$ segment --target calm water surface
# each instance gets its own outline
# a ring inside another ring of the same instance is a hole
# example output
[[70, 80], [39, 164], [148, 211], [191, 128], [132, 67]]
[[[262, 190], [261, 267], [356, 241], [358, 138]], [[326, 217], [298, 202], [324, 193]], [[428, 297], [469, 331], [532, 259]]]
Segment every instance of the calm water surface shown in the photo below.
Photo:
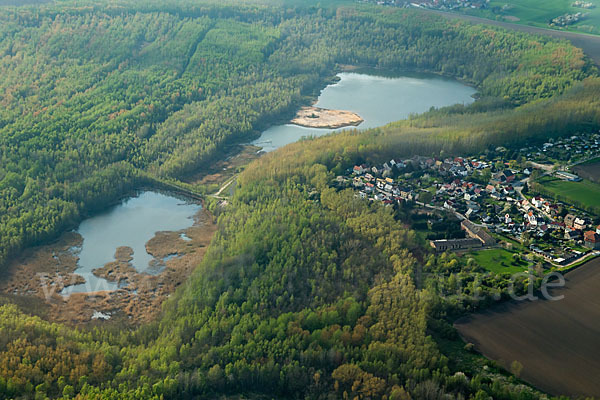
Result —
[[78, 252], [79, 257], [78, 268], [75, 272], [86, 279], [86, 284], [68, 287], [62, 293], [66, 295], [77, 292], [89, 292], [101, 290], [116, 290], [117, 285], [95, 276], [92, 271], [103, 266], [107, 263], [115, 260], [114, 256], [117, 248], [121, 246], [127, 246], [133, 248], [133, 256], [132, 265], [140, 272], [155, 272], [150, 269], [150, 263], [154, 258], [146, 252], [145, 244], [159, 231], [177, 231], [188, 228], [194, 224], [193, 217], [202, 206], [164, 194], [149, 191], [128, 199], [104, 212], [82, 222], [77, 231], [83, 238], [83, 243]]
[[[153, 258], [146, 252], [145, 245], [158, 231], [180, 231], [193, 225], [193, 215], [200, 209], [199, 205], [186, 202], [171, 196], [154, 192], [146, 192], [129, 199], [103, 213], [83, 221], [77, 231], [83, 238], [82, 248], [77, 250], [80, 258], [76, 272], [86, 279], [86, 284], [69, 287], [62, 292], [66, 295], [77, 292], [90, 292], [100, 290], [115, 290], [117, 286], [93, 275], [92, 271], [114, 260], [115, 250], [121, 246], [128, 246], [134, 250], [132, 264], [138, 271], [153, 273], [150, 263]], [[357, 73], [339, 73], [340, 81], [325, 88], [319, 97], [316, 107], [351, 111], [360, 115], [364, 120], [359, 129], [373, 128], [408, 117], [411, 113], [421, 113], [433, 107], [440, 107], [458, 103], [467, 104], [474, 101], [475, 89], [455, 81], [436, 76], [400, 77], [388, 77]], [[270, 151], [298, 140], [305, 136], [321, 136], [335, 130], [306, 128], [288, 124], [273, 127], [267, 130], [253, 143], [262, 147], [264, 151]], [[183, 235], [182, 240], [190, 239]]]
[[[441, 107], [456, 104], [468, 104], [473, 103], [476, 90], [457, 81], [432, 75], [389, 77], [358, 73], [339, 73], [340, 81], [325, 88], [319, 97], [315, 106], [324, 108], [351, 111], [360, 115], [365, 121], [357, 128], [364, 129], [382, 126], [391, 122], [407, 118], [410, 114], [428, 111], [432, 107]], [[335, 131], [330, 129], [307, 128], [289, 124], [272, 127], [262, 133], [261, 137], [252, 143], [261, 147], [265, 151], [271, 151], [307, 136], [320, 136]]]

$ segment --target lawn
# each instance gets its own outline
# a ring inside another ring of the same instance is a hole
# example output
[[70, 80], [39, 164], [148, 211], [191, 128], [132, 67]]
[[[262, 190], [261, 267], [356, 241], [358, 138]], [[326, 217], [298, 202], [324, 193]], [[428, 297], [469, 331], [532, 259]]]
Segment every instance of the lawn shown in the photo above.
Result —
[[556, 17], [566, 14], [574, 14], [579, 12], [589, 15], [578, 23], [565, 28], [568, 30], [590, 33], [600, 34], [600, 0], [585, 0], [595, 4], [597, 8], [589, 9], [578, 8], [570, 6], [576, 1], [574, 0], [491, 0], [489, 6], [489, 10], [469, 10], [468, 13], [494, 19], [502, 19], [508, 22], [513, 22], [546, 28], [549, 28], [548, 22]]
[[537, 182], [546, 190], [556, 195], [561, 199], [578, 207], [585, 208], [592, 208], [595, 210], [600, 210], [600, 185], [587, 180], [584, 180], [580, 182], [571, 182], [549, 177], [546, 177]]
[[517, 263], [515, 263], [512, 255], [516, 253], [500, 248], [496, 249], [488, 249], [470, 252], [467, 257], [472, 257], [481, 267], [491, 272], [498, 273], [515, 273], [527, 270], [529, 263], [526, 261], [522, 260]]

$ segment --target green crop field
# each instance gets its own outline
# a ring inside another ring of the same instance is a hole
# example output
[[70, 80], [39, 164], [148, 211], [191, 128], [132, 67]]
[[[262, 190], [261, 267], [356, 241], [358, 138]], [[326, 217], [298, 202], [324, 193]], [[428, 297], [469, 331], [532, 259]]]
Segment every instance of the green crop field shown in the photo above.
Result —
[[491, 0], [487, 10], [469, 10], [468, 13], [494, 19], [497, 19], [529, 25], [549, 28], [549, 20], [565, 14], [572, 14], [580, 12], [588, 15], [582, 20], [564, 29], [574, 31], [589, 33], [600, 34], [600, 0], [584, 0], [596, 4], [596, 8], [590, 9], [585, 9], [571, 6], [576, 0], [547, 0], [543, 1], [535, 0]]
[[587, 180], [584, 180], [580, 182], [574, 182], [564, 181], [559, 179], [546, 177], [538, 182], [538, 183], [543, 186], [543, 190], [557, 196], [561, 199], [579, 207], [584, 206], [587, 208], [600, 209], [600, 185]]
[[513, 258], [513, 252], [500, 248], [496, 249], [488, 249], [476, 251], [469, 253], [468, 256], [472, 258], [482, 267], [491, 272], [498, 273], [515, 273], [525, 271], [529, 265], [529, 263], [523, 260], [516, 262]]

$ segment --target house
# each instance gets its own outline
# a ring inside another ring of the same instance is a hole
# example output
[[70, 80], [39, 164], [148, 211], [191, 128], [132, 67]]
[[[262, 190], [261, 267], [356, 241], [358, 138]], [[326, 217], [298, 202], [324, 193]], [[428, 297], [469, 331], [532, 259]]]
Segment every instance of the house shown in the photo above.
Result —
[[413, 200], [414, 197], [413, 194], [412, 190], [407, 188], [401, 188], [400, 191], [400, 197], [406, 200]]
[[479, 204], [473, 201], [466, 201], [466, 204], [468, 208], [474, 210], [472, 211], [476, 212], [480, 211], [480, 207]]
[[462, 166], [460, 166], [456, 168], [455, 173], [460, 176], [466, 177], [468, 174], [468, 172], [466, 168]]
[[503, 171], [503, 174], [505, 177], [506, 182], [509, 183], [513, 181], [516, 177], [514, 173], [511, 170], [507, 169]]
[[566, 230], [565, 228], [565, 239], [570, 240], [576, 240], [580, 238], [581, 236], [581, 231], [567, 228]]
[[362, 165], [357, 165], [353, 167], [353, 173], [358, 175], [362, 175], [365, 171], [365, 170]]
[[490, 182], [495, 185], [499, 185], [499, 184], [503, 185], [511, 183], [515, 178], [515, 176], [513, 172], [507, 169], [503, 171], [493, 174], [492, 178]]
[[524, 215], [524, 218], [525, 222], [531, 226], [537, 226], [538, 224], [536, 216], [534, 215], [532, 211], [530, 211]]
[[558, 214], [558, 205], [549, 203], [545, 203], [543, 209], [545, 212], [554, 216]]
[[573, 228], [575, 220], [577, 218], [575, 215], [571, 214], [567, 214], [564, 218], [564, 222], [566, 227], [569, 228]]
[[580, 218], [576, 218], [574, 221], [573, 226], [573, 228], [578, 230], [582, 230], [586, 228], [587, 224], [585, 220]]
[[524, 199], [520, 201], [521, 208], [522, 207], [526, 209], [529, 209], [531, 205], [529, 201], [526, 199]]
[[596, 227], [596, 233], [600, 234], [600, 225]]
[[599, 235], [594, 231], [586, 231], [584, 235], [584, 243], [585, 247], [596, 250], [600, 250], [600, 235]]

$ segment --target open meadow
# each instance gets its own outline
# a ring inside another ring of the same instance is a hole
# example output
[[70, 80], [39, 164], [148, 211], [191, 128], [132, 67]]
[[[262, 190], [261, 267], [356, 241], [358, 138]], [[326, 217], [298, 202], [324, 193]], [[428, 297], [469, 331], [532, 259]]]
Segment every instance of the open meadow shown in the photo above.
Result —
[[468, 13], [506, 21], [546, 28], [550, 28], [549, 23], [554, 18], [567, 14], [575, 14], [579, 12], [586, 14], [584, 18], [578, 22], [567, 27], [563, 30], [575, 31], [585, 33], [600, 34], [600, 13], [599, 2], [596, 0], [588, 0], [596, 6], [588, 9], [574, 6], [575, 0], [547, 0], [542, 2], [537, 0], [491, 0], [487, 10], [469, 10]]
[[538, 184], [546, 194], [554, 195], [554, 196], [571, 204], [578, 206], [584, 205], [588, 208], [593, 209], [600, 209], [600, 185], [585, 179], [579, 182], [564, 181], [556, 178], [546, 177], [538, 181]]
[[513, 255], [518, 253], [501, 248], [495, 249], [486, 249], [468, 253], [468, 256], [474, 259], [482, 267], [491, 272], [498, 273], [517, 273], [526, 270], [529, 264], [528, 262], [520, 259], [516, 260]]

